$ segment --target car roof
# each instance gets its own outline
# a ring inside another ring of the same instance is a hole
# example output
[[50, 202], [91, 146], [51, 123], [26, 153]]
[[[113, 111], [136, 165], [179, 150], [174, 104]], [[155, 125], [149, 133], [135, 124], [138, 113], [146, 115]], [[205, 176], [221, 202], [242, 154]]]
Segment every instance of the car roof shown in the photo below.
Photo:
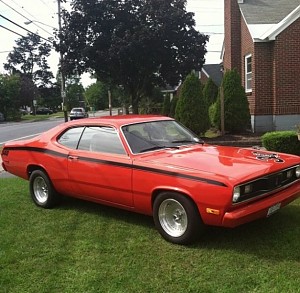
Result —
[[158, 115], [117, 115], [113, 116], [109, 116], [95, 117], [78, 120], [69, 122], [68, 123], [72, 125], [93, 124], [102, 124], [109, 125], [113, 126], [117, 128], [121, 127], [125, 125], [146, 122], [165, 120], [173, 120], [175, 119], [169, 117]]

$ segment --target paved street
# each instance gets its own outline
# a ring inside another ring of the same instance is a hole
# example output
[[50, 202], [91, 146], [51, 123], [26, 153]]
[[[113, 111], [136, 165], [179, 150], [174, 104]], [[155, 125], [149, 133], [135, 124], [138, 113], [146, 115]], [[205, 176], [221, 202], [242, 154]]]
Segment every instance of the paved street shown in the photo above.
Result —
[[[52, 128], [61, 123], [64, 123], [63, 118], [53, 118], [44, 121], [34, 122], [16, 122], [0, 123], [0, 146], [2, 146], [5, 142], [10, 141], [17, 140], [34, 137], [39, 134]], [[102, 110], [94, 113], [89, 113], [90, 117], [99, 117], [109, 115], [109, 110]], [[4, 171], [2, 165], [2, 160], [0, 155], [0, 178], [5, 178], [14, 176]], [[117, 109], [113, 109], [112, 114], [115, 115], [117, 114]]]

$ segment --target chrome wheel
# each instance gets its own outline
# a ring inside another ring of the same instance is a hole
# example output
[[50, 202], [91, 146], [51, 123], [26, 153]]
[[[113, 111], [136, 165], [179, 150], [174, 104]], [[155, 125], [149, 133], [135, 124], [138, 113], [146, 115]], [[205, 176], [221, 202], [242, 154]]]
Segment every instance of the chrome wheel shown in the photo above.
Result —
[[57, 194], [56, 190], [55, 190], [51, 181], [47, 174], [47, 173], [42, 170], [38, 169], [39, 170], [34, 170], [31, 174], [29, 179], [30, 185], [29, 183], [31, 197], [36, 205], [43, 208], [51, 208], [56, 205], [60, 198], [59, 194]]
[[48, 187], [43, 177], [36, 177], [33, 183], [33, 191], [37, 201], [42, 204], [46, 202], [47, 201], [49, 196], [49, 192]]
[[158, 212], [158, 218], [161, 225], [161, 226], [166, 233], [172, 237], [179, 237], [183, 235], [186, 231], [188, 226], [188, 217], [185, 209], [177, 200], [173, 199], [166, 199], [160, 204]]

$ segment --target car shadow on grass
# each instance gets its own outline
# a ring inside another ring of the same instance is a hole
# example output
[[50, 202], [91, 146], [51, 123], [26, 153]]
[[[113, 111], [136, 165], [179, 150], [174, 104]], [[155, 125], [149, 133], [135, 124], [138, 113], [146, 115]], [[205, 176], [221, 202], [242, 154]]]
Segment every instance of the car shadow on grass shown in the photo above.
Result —
[[[207, 227], [204, 233], [197, 242], [191, 245], [187, 246], [187, 249], [207, 249], [224, 251], [227, 250], [250, 254], [263, 259], [273, 259], [277, 261], [284, 260], [288, 260], [299, 261], [300, 257], [299, 247], [300, 231], [300, 205], [290, 205], [268, 218], [258, 220], [232, 229], [219, 227]], [[79, 213], [99, 215], [104, 218], [116, 220], [131, 225], [144, 227], [151, 230], [151, 235], [155, 228], [152, 217], [116, 208], [69, 197], [63, 197], [61, 204], [57, 208], [60, 210], [75, 210]], [[157, 238], [162, 239], [157, 231]]]
[[152, 217], [141, 214], [136, 213], [121, 209], [100, 204], [96, 203], [75, 198], [67, 197], [62, 197], [61, 203], [55, 208], [62, 210], [75, 210], [80, 213], [89, 213], [99, 215], [102, 217], [112, 218], [116, 220], [122, 221], [130, 224], [137, 225], [141, 225], [146, 227], [155, 229]]

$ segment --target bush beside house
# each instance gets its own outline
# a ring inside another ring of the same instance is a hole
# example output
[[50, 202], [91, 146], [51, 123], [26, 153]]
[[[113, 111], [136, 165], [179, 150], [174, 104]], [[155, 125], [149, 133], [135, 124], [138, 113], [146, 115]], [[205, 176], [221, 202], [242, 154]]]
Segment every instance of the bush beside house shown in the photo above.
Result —
[[208, 109], [202, 93], [202, 86], [200, 81], [195, 74], [188, 75], [183, 84], [177, 104], [175, 112], [175, 118], [187, 127], [197, 134], [201, 134], [205, 132], [209, 128], [209, 124]]
[[297, 133], [293, 131], [278, 131], [276, 132], [269, 132], [264, 134], [261, 138], [262, 144], [267, 150], [298, 155], [300, 156], [300, 142], [299, 142], [297, 137]]
[[228, 70], [224, 75], [221, 89], [219, 93], [214, 112], [215, 112], [214, 120], [214, 124], [220, 128], [221, 124], [221, 106], [220, 95], [223, 87], [224, 101], [224, 109], [225, 131], [233, 133], [237, 133], [242, 132], [246, 130], [250, 127], [250, 116], [249, 105], [245, 91], [241, 84], [241, 79], [236, 69]]

